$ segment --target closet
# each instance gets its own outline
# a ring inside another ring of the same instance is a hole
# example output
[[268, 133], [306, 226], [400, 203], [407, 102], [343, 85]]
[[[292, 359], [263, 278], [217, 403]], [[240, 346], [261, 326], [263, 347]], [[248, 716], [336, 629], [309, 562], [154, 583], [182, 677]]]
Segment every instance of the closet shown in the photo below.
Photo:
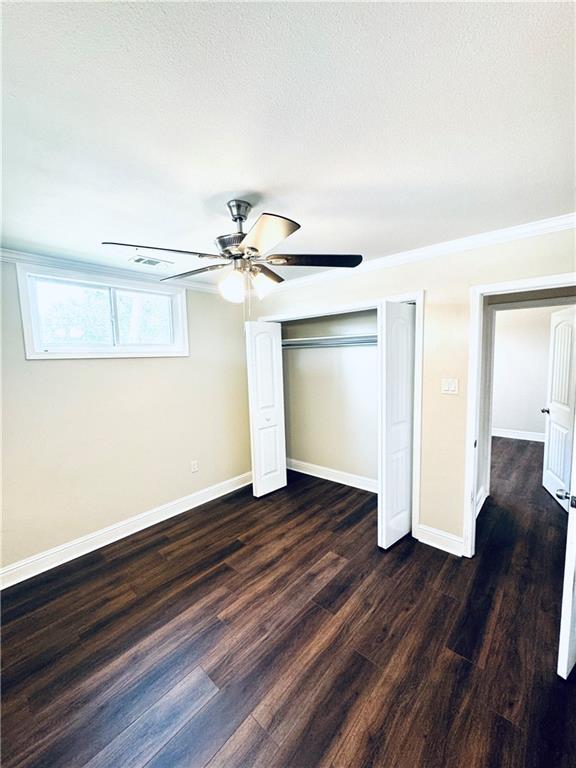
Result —
[[289, 468], [376, 492], [378, 475], [378, 345], [377, 312], [373, 310], [292, 321], [282, 324], [283, 372], [287, 463]]
[[416, 302], [407, 297], [383, 300], [372, 305], [319, 315], [272, 317], [246, 323], [247, 359], [253, 490], [255, 496], [263, 496], [287, 485], [287, 468], [378, 493], [378, 545], [388, 547], [412, 529], [413, 501], [418, 491], [418, 457], [420, 410], [421, 358], [416, 366], [416, 339], [421, 350], [422, 293], [415, 295], [420, 304], [418, 323]]

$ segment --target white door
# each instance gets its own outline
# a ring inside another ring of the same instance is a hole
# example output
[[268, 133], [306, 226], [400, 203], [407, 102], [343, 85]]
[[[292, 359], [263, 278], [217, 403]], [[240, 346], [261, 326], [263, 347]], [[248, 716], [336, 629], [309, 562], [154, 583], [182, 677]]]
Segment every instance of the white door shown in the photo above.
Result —
[[247, 364], [253, 485], [254, 496], [259, 497], [287, 485], [282, 361], [281, 324], [251, 321], [246, 323]]
[[543, 487], [568, 511], [569, 505], [568, 500], [560, 500], [555, 493], [560, 489], [570, 489], [570, 483], [576, 389], [575, 373], [576, 365], [576, 309], [572, 307], [554, 313], [551, 317], [550, 346], [550, 356], [548, 380], [548, 395], [545, 436], [543, 475]]
[[413, 425], [415, 314], [415, 305], [403, 303], [385, 302], [381, 311], [382, 377], [384, 394], [383, 419], [383, 446], [381, 458], [381, 491], [378, 503], [382, 505], [379, 516], [379, 546], [387, 548], [411, 531], [412, 503]]
[[[576, 508], [569, 504], [569, 512], [565, 564], [561, 618], [558, 663], [557, 671], [560, 676], [566, 679], [576, 664]], [[571, 485], [566, 487], [567, 491], [576, 505], [576, 441], [573, 441], [572, 452]]]

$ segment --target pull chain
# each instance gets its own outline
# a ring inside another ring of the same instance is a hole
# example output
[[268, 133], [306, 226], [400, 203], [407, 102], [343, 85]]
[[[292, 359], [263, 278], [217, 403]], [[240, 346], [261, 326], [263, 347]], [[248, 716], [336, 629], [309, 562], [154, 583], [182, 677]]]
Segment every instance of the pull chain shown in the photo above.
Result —
[[252, 308], [252, 284], [251, 280], [247, 274], [245, 278], [247, 286], [248, 304], [248, 316], [251, 320]]
[[248, 275], [244, 275], [245, 283], [245, 291], [243, 305], [243, 314], [244, 322], [251, 319], [252, 309], [252, 284], [250, 279]]

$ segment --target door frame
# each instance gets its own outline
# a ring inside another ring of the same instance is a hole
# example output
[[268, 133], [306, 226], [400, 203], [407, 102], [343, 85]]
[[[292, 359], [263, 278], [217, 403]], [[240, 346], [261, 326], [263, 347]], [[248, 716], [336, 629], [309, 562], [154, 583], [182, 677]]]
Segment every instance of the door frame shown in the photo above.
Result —
[[[574, 288], [576, 284], [576, 273], [565, 273], [504, 282], [472, 286], [470, 290], [470, 307], [468, 385], [466, 427], [463, 538], [463, 554], [471, 558], [475, 553], [477, 514], [489, 493], [491, 429], [491, 398], [492, 394], [491, 377], [494, 336], [494, 313], [499, 309], [518, 307], [518, 303], [522, 301], [523, 306], [552, 305], [561, 303], [562, 299], [544, 299], [536, 292], [553, 288]], [[500, 295], [505, 297], [498, 306], [486, 304], [485, 299]], [[520, 297], [517, 302], [510, 301], [507, 294], [527, 294], [526, 299]], [[484, 467], [479, 467], [479, 456], [484, 451]], [[531, 300], [529, 295], [532, 291], [537, 294]]]
[[258, 317], [259, 322], [286, 322], [311, 318], [344, 314], [369, 310], [377, 310], [378, 386], [378, 545], [382, 546], [385, 515], [382, 463], [384, 454], [385, 424], [384, 382], [382, 374], [384, 361], [383, 326], [383, 310], [386, 302], [411, 303], [415, 304], [415, 344], [413, 422], [412, 481], [412, 536], [419, 538], [421, 482], [421, 450], [423, 371], [424, 313], [425, 290], [418, 290], [372, 300], [360, 301], [354, 303], [325, 306], [321, 304], [289, 312]]

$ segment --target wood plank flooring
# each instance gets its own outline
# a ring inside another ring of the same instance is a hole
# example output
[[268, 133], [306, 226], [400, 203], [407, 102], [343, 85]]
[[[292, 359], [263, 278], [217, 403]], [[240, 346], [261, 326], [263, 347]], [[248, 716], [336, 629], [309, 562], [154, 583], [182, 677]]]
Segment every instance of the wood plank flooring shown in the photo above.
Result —
[[562, 681], [555, 673], [566, 525], [566, 515], [540, 486], [542, 445], [496, 438], [493, 453], [493, 492], [478, 520], [478, 554], [474, 559], [457, 558], [407, 538], [385, 553], [376, 547], [376, 497], [368, 493], [293, 473], [287, 488], [256, 501], [247, 489], [155, 526], [6, 591], [3, 598], [3, 762], [4, 768], [140, 768], [523, 768], [576, 767], [576, 680]]

